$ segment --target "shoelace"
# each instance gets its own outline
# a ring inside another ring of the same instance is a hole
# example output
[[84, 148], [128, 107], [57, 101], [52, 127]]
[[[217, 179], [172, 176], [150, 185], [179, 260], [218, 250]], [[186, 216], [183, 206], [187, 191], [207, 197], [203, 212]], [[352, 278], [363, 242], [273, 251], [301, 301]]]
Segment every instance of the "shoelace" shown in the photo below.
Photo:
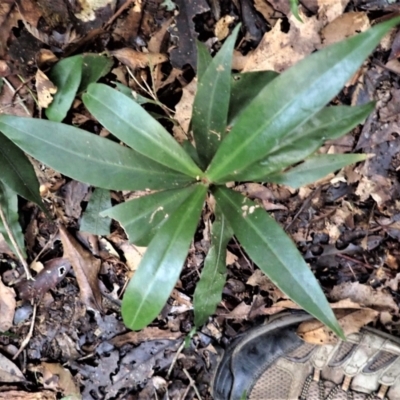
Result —
[[[335, 397], [340, 391], [346, 393], [348, 400], [354, 400], [354, 391], [349, 388], [351, 382], [351, 378], [345, 378], [345, 381], [342, 385], [338, 384], [331, 388], [328, 394], [326, 394], [326, 388], [324, 384], [324, 380], [320, 378], [319, 371], [315, 371], [314, 374], [309, 375], [304, 382], [303, 386], [299, 400], [317, 400], [315, 397], [311, 398], [309, 396], [310, 388], [313, 383], [318, 384], [318, 400], [329, 400], [343, 399], [343, 396]], [[387, 400], [387, 398], [383, 396], [380, 396], [376, 393], [372, 393], [365, 396], [365, 400]], [[384, 388], [384, 392], [386, 392], [387, 388]]]

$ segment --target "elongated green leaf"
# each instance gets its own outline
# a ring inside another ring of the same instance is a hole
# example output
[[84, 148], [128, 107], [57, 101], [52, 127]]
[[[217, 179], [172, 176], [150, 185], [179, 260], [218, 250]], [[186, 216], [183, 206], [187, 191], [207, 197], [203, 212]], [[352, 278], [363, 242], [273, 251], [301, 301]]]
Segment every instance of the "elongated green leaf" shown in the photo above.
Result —
[[287, 185], [296, 188], [309, 184], [324, 177], [330, 173], [354, 163], [365, 160], [368, 156], [364, 154], [319, 154], [308, 158], [301, 164], [288, 170], [287, 172], [277, 173], [266, 177], [266, 181]]
[[0, 133], [0, 180], [11, 189], [22, 197], [37, 204], [43, 208], [43, 204], [39, 192], [39, 184], [32, 165], [22, 151], [11, 141], [7, 137]]
[[130, 242], [140, 246], [147, 246], [161, 226], [165, 223], [172, 214], [181, 204], [186, 198], [196, 190], [196, 184], [185, 188], [162, 191], [125, 202], [102, 212], [101, 215], [110, 217], [120, 222], [128, 236]]
[[123, 298], [122, 307], [122, 314], [125, 325], [133, 330], [140, 330], [155, 319], [165, 304], [178, 279], [197, 225], [207, 190], [205, 186], [199, 183], [194, 191], [169, 218], [159, 230], [150, 244], [135, 274], [129, 283]]
[[280, 75], [264, 88], [241, 114], [230, 133], [222, 143], [209, 168], [207, 175], [211, 182], [225, 182], [229, 175], [240, 173], [256, 161], [266, 158], [276, 143], [291, 133], [325, 106], [340, 90], [346, 82], [356, 71], [370, 52], [374, 49], [386, 32], [400, 22], [399, 17], [390, 21], [378, 25], [363, 33], [328, 47], [311, 55]]
[[223, 187], [219, 187], [214, 190], [215, 198], [241, 244], [247, 253], [257, 265], [271, 280], [277, 286], [288, 296], [305, 310], [325, 324], [337, 334], [343, 338], [341, 329], [316, 279], [291, 240], [279, 225], [258, 205], [238, 193]]
[[299, 11], [299, 1], [297, 0], [289, 0], [290, 6], [291, 11], [295, 18], [301, 22], [303, 22], [303, 21], [300, 16]]
[[50, 167], [72, 178], [101, 188], [117, 190], [169, 189], [185, 185], [194, 179], [171, 170], [147, 158], [132, 150], [111, 141], [72, 126], [50, 121], [4, 115], [0, 115], [0, 131], [24, 151]]
[[188, 155], [193, 159], [196, 164], [200, 166], [201, 164], [198, 154], [195, 147], [193, 146], [189, 140], [184, 140], [181, 144], [183, 149], [187, 152]]
[[203, 164], [207, 166], [216, 152], [221, 142], [225, 135], [229, 105], [231, 80], [231, 73], [232, 55], [235, 42], [240, 26], [239, 24], [234, 30], [232, 34], [225, 42], [221, 49], [204, 72], [198, 82], [196, 95], [193, 106], [192, 123], [193, 134], [195, 139], [197, 152]]
[[199, 168], [167, 131], [137, 103], [118, 91], [103, 84], [91, 84], [88, 89], [87, 93], [83, 95], [84, 104], [100, 123], [106, 127], [111, 133], [134, 149], [135, 151], [171, 169], [188, 175], [192, 177], [198, 177], [202, 176], [202, 172]]
[[94, 190], [91, 196], [86, 209], [82, 216], [80, 227], [81, 232], [82, 231], [91, 233], [95, 235], [108, 235], [110, 232], [110, 226], [111, 222], [110, 218], [100, 216], [101, 212], [111, 207], [111, 201], [110, 194], [109, 190], [98, 188]]
[[206, 257], [200, 279], [196, 286], [193, 301], [195, 326], [199, 327], [205, 323], [210, 315], [214, 313], [218, 304], [222, 298], [222, 291], [226, 281], [226, 247], [233, 234], [233, 232], [226, 219], [217, 206], [215, 212], [215, 220], [212, 227], [211, 240], [211, 246]]
[[[18, 206], [18, 201], [17, 194], [13, 191], [6, 185], [0, 182], [0, 206], [2, 210], [6, 220], [6, 222], [19, 248], [21, 254], [26, 257], [24, 238], [21, 227], [19, 223]], [[3, 236], [10, 248], [17, 254], [17, 253], [4, 225], [2, 219], [0, 219], [0, 232]]]
[[258, 94], [263, 88], [279, 75], [279, 74], [273, 71], [255, 71], [253, 72], [241, 73], [233, 74], [231, 81], [231, 96], [228, 117], [228, 124], [232, 124], [235, 119], [241, 113]]
[[196, 41], [197, 51], [197, 77], [198, 81], [199, 81], [208, 67], [211, 63], [212, 62], [212, 58], [206, 45], [199, 41]]
[[229, 178], [233, 180], [244, 181], [266, 181], [268, 175], [279, 172], [283, 169], [303, 160], [320, 148], [325, 141], [338, 138], [345, 134], [359, 124], [362, 123], [374, 108], [374, 103], [370, 103], [365, 105], [353, 107], [343, 106], [327, 107], [322, 110], [288, 136], [278, 143], [267, 158], [253, 164], [240, 174], [236, 175], [231, 175]]
[[49, 74], [49, 78], [57, 88], [57, 93], [54, 95], [53, 100], [49, 107], [44, 111], [48, 119], [53, 121], [60, 122], [66, 117], [68, 110], [69, 110], [76, 95], [81, 81], [83, 59], [82, 55], [76, 55], [78, 56], [69, 57], [57, 63], [51, 70]]
[[78, 91], [79, 92], [86, 90], [90, 83], [93, 83], [110, 72], [113, 66], [113, 60], [109, 57], [104, 56], [98, 54], [88, 53], [83, 55], [82, 70], [82, 75], [80, 85]]

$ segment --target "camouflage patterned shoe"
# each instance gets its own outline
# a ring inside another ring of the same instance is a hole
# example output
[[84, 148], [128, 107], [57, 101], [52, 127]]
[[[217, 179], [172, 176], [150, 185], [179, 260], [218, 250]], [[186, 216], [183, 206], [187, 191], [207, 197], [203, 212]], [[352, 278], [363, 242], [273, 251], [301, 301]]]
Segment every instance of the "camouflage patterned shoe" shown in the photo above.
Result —
[[284, 314], [263, 325], [252, 329], [237, 339], [224, 354], [215, 374], [212, 386], [214, 400], [292, 400], [296, 399], [305, 400], [376, 400], [381, 399], [400, 400], [400, 339], [367, 327], [359, 333], [349, 335], [346, 342], [341, 341], [336, 345], [314, 345], [303, 342], [295, 333], [298, 324], [312, 318], [307, 314]]

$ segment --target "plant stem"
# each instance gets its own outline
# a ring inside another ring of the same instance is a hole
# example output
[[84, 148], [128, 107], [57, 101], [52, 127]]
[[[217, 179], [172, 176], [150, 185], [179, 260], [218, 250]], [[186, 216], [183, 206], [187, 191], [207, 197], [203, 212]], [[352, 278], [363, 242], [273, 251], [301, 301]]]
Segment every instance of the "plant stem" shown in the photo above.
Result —
[[27, 279], [29, 280], [33, 280], [33, 278], [29, 270], [28, 264], [22, 254], [21, 250], [18, 245], [16, 240], [11, 230], [5, 215], [3, 209], [0, 204], [0, 218], [3, 224], [7, 234], [23, 267], [25, 271]]

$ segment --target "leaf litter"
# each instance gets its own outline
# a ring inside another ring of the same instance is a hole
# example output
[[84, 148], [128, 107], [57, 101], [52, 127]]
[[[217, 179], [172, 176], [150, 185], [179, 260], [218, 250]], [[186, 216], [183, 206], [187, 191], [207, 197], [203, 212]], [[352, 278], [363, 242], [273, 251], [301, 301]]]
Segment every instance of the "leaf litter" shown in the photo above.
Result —
[[[1, 295], [0, 373], [3, 381], [17, 386], [0, 388], [0, 398], [34, 398], [35, 394], [19, 384], [30, 379], [20, 358], [11, 361], [32, 326], [32, 301], [38, 307], [32, 336], [24, 352], [29, 364], [27, 371], [40, 375], [40, 380], [29, 382], [41, 399], [69, 396], [86, 399], [115, 398], [197, 398], [191, 378], [204, 399], [210, 399], [209, 384], [215, 362], [215, 346], [228, 341], [262, 318], [296, 306], [260, 272], [234, 240], [230, 242], [226, 258], [227, 283], [216, 312], [193, 337], [188, 348], [182, 349], [183, 340], [193, 327], [193, 292], [209, 248], [212, 223], [209, 212], [203, 215], [203, 226], [199, 229], [177, 286], [158, 319], [150, 326], [139, 332], [130, 332], [123, 326], [120, 315], [120, 298], [128, 279], [134, 272], [145, 249], [130, 245], [122, 228], [115, 221], [95, 234], [80, 232], [83, 216], [91, 212], [88, 198], [89, 186], [67, 179], [33, 160], [41, 185], [42, 197], [58, 224], [50, 221], [32, 203], [22, 202], [19, 209], [26, 222], [24, 230], [29, 260], [44, 263], [44, 269], [36, 274], [34, 282], [25, 280], [18, 260], [0, 236]], [[235, 69], [242, 71], [269, 69], [280, 72], [316, 50], [368, 28], [374, 17], [394, 10], [358, 1], [301, 1], [302, 24], [292, 16], [286, 0], [226, 2], [184, 2], [122, 1], [82, 2], [74, 9], [71, 2], [23, 1], [6, 0], [0, 7], [0, 74], [3, 83], [0, 95], [0, 112], [30, 117], [50, 105], [56, 90], [49, 73], [56, 60], [84, 52], [107, 53], [112, 56], [113, 70], [102, 79], [127, 85], [129, 91], [154, 102], [151, 111], [169, 121], [174, 118], [172, 130], [179, 143], [192, 139], [189, 123], [196, 86], [195, 39], [200, 39], [214, 55], [230, 28], [238, 22], [243, 22], [242, 40], [236, 46]], [[398, 313], [400, 213], [398, 198], [400, 88], [397, 84], [399, 41], [398, 34], [387, 37], [380, 48], [349, 83], [333, 103], [358, 105], [377, 99], [377, 109], [364, 124], [342, 139], [329, 143], [319, 151], [330, 154], [338, 154], [356, 150], [376, 156], [359, 165], [346, 168], [316, 184], [297, 190], [277, 185], [238, 185], [235, 190], [245, 192], [271, 213], [293, 238], [326, 292], [346, 333], [356, 332], [367, 323], [399, 333]], [[75, 99], [65, 120], [98, 132], [98, 124], [82, 105], [79, 99]], [[335, 338], [319, 325], [303, 325], [301, 334], [309, 341], [330, 343]], [[144, 194], [111, 192], [112, 203]], [[154, 105], [158, 100], [167, 107], [160, 110]]]

